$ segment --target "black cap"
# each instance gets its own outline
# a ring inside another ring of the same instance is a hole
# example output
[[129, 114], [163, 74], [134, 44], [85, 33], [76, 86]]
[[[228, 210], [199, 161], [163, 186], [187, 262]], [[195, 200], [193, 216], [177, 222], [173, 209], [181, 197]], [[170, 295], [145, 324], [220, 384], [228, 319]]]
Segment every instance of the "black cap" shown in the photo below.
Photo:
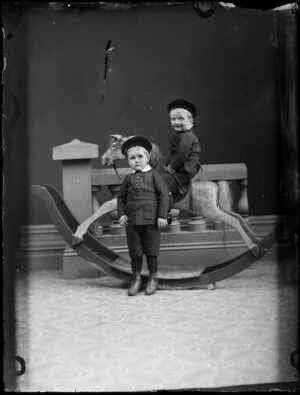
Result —
[[176, 109], [180, 108], [185, 109], [191, 113], [193, 117], [196, 117], [197, 112], [197, 108], [191, 103], [183, 99], [177, 99], [179, 100], [175, 100], [168, 104], [167, 108], [169, 113], [171, 111], [174, 109]]
[[144, 148], [150, 153], [152, 149], [152, 145], [150, 141], [144, 137], [142, 136], [134, 136], [128, 139], [122, 144], [121, 149], [122, 154], [126, 156], [129, 149], [135, 146], [139, 146]]

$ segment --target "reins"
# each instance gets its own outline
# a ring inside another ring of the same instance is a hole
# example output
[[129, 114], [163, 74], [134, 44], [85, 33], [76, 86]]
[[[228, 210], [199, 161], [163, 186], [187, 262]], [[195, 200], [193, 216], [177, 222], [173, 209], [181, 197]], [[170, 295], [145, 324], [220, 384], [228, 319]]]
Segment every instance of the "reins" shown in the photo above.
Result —
[[119, 179], [119, 180], [123, 182], [123, 180], [120, 176], [117, 169], [116, 164], [116, 162], [114, 162], [113, 165], [114, 170], [116, 174]]

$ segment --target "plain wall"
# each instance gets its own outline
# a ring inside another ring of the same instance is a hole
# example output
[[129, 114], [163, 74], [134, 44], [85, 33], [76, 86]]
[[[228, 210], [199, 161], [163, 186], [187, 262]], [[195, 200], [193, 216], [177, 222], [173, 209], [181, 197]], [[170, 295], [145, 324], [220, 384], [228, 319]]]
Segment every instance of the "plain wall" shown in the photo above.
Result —
[[[25, 86], [26, 92], [27, 120], [23, 130], [27, 135], [27, 184], [50, 184], [61, 190], [61, 163], [52, 160], [52, 147], [64, 144], [76, 138], [86, 142], [98, 144], [101, 155], [106, 150], [110, 134], [143, 134], [159, 145], [164, 153], [168, 154], [169, 142], [174, 132], [170, 129], [166, 107], [169, 101], [178, 98], [184, 98], [193, 102], [198, 107], [197, 126], [196, 131], [202, 147], [202, 164], [234, 163], [245, 162], [248, 169], [248, 191], [250, 215], [279, 214], [280, 127], [277, 92], [276, 63], [276, 50], [272, 12], [239, 9], [225, 10], [220, 7], [211, 18], [200, 18], [191, 5], [167, 6], [137, 6], [126, 10], [80, 10], [58, 11], [34, 8], [27, 12], [26, 57], [23, 61], [27, 71]], [[28, 215], [23, 222], [33, 224], [52, 223], [40, 198], [29, 196]], [[108, 72], [104, 91], [103, 84], [105, 48], [109, 39], [113, 48], [109, 53]], [[103, 201], [110, 197], [109, 191], [103, 191]], [[94, 167], [101, 167], [100, 161], [93, 160]], [[120, 167], [127, 166], [126, 162], [119, 162]]]

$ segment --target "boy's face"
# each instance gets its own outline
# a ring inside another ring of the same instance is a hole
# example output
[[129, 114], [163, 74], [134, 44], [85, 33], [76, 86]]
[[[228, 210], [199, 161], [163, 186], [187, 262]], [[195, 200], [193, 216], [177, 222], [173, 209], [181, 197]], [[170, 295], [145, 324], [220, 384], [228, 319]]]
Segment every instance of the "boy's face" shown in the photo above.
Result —
[[134, 170], [142, 170], [146, 167], [149, 162], [149, 155], [147, 151], [142, 147], [137, 146], [129, 149], [127, 153], [128, 162], [130, 167]]
[[187, 110], [183, 109], [173, 109], [170, 113], [170, 120], [172, 128], [177, 132], [185, 131], [191, 129], [193, 126], [193, 118], [192, 116]]

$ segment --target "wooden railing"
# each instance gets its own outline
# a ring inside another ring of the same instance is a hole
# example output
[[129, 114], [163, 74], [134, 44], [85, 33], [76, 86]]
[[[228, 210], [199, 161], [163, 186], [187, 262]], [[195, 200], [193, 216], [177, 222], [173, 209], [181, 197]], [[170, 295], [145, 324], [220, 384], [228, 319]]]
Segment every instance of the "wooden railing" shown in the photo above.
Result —
[[[114, 169], [93, 169], [91, 163], [93, 159], [99, 158], [99, 145], [82, 142], [78, 140], [73, 140], [69, 143], [58, 146], [53, 148], [53, 160], [60, 160], [62, 164], [62, 174], [63, 196], [74, 215], [79, 222], [83, 221], [99, 208], [99, 202], [105, 203], [101, 197], [101, 191], [104, 186], [107, 186], [112, 198], [117, 196], [121, 185], [121, 181], [115, 173]], [[247, 169], [245, 164], [241, 163], [229, 164], [203, 165], [203, 172], [201, 169], [193, 181], [206, 180], [217, 181], [226, 180], [239, 185], [239, 188], [232, 188], [238, 191], [239, 195], [235, 200], [239, 200], [233, 210], [239, 212], [247, 221], [248, 213], [247, 182]], [[184, 231], [195, 232], [216, 229], [220, 229], [220, 224], [216, 222], [208, 221], [201, 217], [191, 217]], [[125, 234], [125, 229], [118, 224], [117, 212], [111, 212], [111, 223], [109, 226], [109, 234], [118, 236]], [[177, 233], [182, 230], [181, 221], [178, 220], [179, 210], [172, 210], [173, 223], [164, 232], [171, 233]], [[100, 238], [103, 233], [103, 226], [98, 222], [93, 225], [93, 229]], [[130, 168], [119, 168], [118, 171], [121, 178], [130, 172]]]
[[[101, 189], [106, 185], [111, 194], [111, 198], [115, 198], [118, 194], [121, 186], [121, 181], [117, 176], [114, 169], [92, 169], [91, 164], [91, 160], [99, 157], [98, 145], [82, 142], [78, 140], [74, 140], [69, 143], [53, 148], [53, 160], [62, 160], [62, 173], [63, 195], [65, 200], [79, 222], [83, 221], [99, 208]], [[203, 165], [203, 172], [201, 169], [194, 179], [194, 181], [208, 180], [215, 181], [225, 180], [238, 184], [240, 193], [239, 200], [235, 208], [247, 220], [248, 212], [247, 183], [247, 169], [245, 164], [241, 163], [228, 164]], [[191, 221], [187, 230], [194, 231], [198, 231], [207, 228], [218, 227], [217, 223], [206, 222], [203, 218], [197, 217], [191, 217]], [[110, 231], [112, 235], [124, 234], [124, 228], [118, 225], [117, 213], [113, 212], [111, 215], [112, 222], [110, 227]], [[173, 232], [181, 230], [177, 218], [179, 213], [178, 210], [172, 210], [173, 224], [168, 228], [167, 232]], [[130, 173], [130, 168], [119, 168], [118, 172], [121, 178]], [[101, 225], [97, 224], [94, 228], [100, 237], [102, 230]]]

